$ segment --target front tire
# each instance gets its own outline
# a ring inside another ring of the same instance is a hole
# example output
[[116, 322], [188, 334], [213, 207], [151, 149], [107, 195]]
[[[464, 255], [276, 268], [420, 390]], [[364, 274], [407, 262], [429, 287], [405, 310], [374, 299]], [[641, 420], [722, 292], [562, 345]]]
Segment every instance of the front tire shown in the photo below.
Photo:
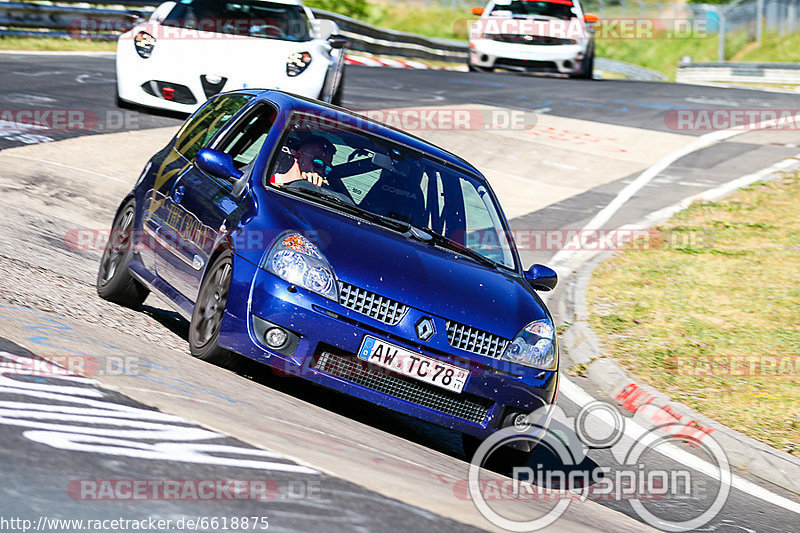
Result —
[[229, 251], [225, 251], [217, 257], [209, 269], [201, 285], [192, 315], [189, 332], [189, 342], [191, 354], [200, 359], [227, 368], [232, 368], [236, 366], [239, 359], [237, 355], [230, 351], [219, 346], [218, 341], [229, 289], [232, 277], [232, 256]]
[[480, 67], [473, 64], [472, 64], [469, 60], [467, 64], [468, 68], [469, 73], [470, 72], [487, 73], [494, 72], [494, 68], [490, 67]]
[[574, 78], [583, 79], [593, 79], [594, 50], [592, 50], [582, 65], [581, 71], [573, 76]]
[[104, 299], [131, 308], [138, 308], [144, 301], [149, 293], [148, 289], [131, 276], [128, 267], [134, 255], [134, 230], [135, 202], [132, 198], [122, 206], [114, 220], [107, 244], [102, 256], [96, 282], [97, 294]]
[[[513, 467], [526, 465], [533, 454], [533, 450], [529, 451], [521, 451], [507, 446], [503, 446], [494, 451], [485, 461], [481, 466], [502, 471], [511, 470]], [[467, 462], [471, 462], [480, 445], [483, 443], [483, 439], [462, 432], [462, 448]]]

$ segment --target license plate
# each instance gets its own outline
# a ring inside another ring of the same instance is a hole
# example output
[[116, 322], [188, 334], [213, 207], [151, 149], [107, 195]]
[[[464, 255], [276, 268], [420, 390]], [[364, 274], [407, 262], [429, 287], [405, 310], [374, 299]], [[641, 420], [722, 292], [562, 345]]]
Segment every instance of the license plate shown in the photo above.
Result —
[[457, 393], [461, 392], [469, 376], [469, 371], [424, 355], [414, 352], [370, 336], [365, 336], [358, 355], [360, 359], [395, 372]]

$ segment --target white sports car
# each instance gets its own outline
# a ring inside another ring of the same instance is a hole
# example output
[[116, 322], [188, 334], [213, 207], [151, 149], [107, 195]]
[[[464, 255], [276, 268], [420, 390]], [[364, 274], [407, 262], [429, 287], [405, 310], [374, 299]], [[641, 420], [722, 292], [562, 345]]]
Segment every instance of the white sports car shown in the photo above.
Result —
[[116, 57], [117, 101], [122, 108], [132, 104], [181, 112], [192, 112], [209, 98], [223, 91], [245, 88], [277, 89], [337, 104], [341, 102], [344, 79], [344, 49], [348, 40], [338, 34], [338, 28], [333, 21], [315, 19], [310, 10], [299, 0], [181, 0], [162, 3], [150, 17], [119, 37]]
[[598, 23], [598, 16], [584, 14], [579, 0], [489, 0], [487, 7], [473, 7], [472, 13], [481, 17], [471, 26], [469, 63], [469, 71], [490, 71], [494, 69], [501, 69], [525, 72], [545, 72], [563, 74], [573, 77], [591, 79], [593, 74], [594, 52], [594, 37], [593, 24]]

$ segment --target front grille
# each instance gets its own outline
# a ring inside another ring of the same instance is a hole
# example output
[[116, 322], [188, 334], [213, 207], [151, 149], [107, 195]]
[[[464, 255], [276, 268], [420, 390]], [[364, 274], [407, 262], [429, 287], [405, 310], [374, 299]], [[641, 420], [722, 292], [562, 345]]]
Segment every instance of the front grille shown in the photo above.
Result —
[[351, 382], [388, 395], [452, 416], [476, 423], [483, 423], [492, 404], [491, 400], [463, 392], [459, 394], [403, 376], [367, 363], [354, 356], [344, 356], [323, 352], [313, 364], [316, 369], [345, 379]]
[[499, 358], [505, 349], [509, 341], [499, 336], [462, 324], [448, 320], [446, 322], [446, 328], [448, 340], [451, 346], [474, 353], [495, 358]]
[[397, 325], [402, 319], [408, 309], [406, 305], [394, 300], [379, 295], [375, 293], [341, 281], [339, 283], [339, 303], [348, 308], [389, 325]]
[[555, 62], [549, 61], [527, 60], [522, 59], [498, 58], [495, 62], [494, 66], [500, 68], [508, 67], [523, 68], [531, 71], [552, 72], [558, 72], [558, 68]]
[[534, 45], [567, 45], [576, 44], [576, 41], [572, 39], [568, 39], [544, 36], [532, 35], [508, 34], [496, 34], [485, 36], [489, 39], [499, 42]]

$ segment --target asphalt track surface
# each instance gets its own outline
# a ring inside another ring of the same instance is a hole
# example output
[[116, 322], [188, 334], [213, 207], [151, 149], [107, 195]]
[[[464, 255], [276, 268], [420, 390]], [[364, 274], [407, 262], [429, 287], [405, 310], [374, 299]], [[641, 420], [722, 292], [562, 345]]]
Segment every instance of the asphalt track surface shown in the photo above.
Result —
[[[482, 103], [656, 131], [668, 131], [663, 114], [672, 108], [792, 108], [798, 97], [788, 94], [625, 81], [583, 81], [495, 74], [480, 74], [348, 67], [344, 106], [357, 109]], [[63, 501], [64, 486], [71, 480], [107, 478], [124, 474], [132, 478], [252, 478], [253, 472], [224, 465], [198, 471], [197, 465], [165, 461], [154, 464], [137, 458], [117, 458], [62, 452], [22, 439], [16, 429], [3, 427], [0, 460], [4, 474], [2, 515], [47, 516], [49, 501]], [[11, 55], [1, 54], [0, 108], [86, 109], [101, 118], [119, 113], [114, 103], [114, 66], [112, 57]], [[341, 480], [320, 474], [318, 487], [323, 496], [309, 503], [307, 499], [292, 500], [288, 483], [298, 476], [284, 477], [278, 472], [270, 472], [270, 479], [286, 483], [282, 497], [266, 513], [280, 519], [270, 529], [305, 531], [316, 529], [350, 531], [359, 529], [383, 531], [413, 528], [428, 531], [468, 530], [464, 525], [390, 499]], [[678, 162], [633, 200], [607, 226], [618, 227], [688, 195], [761, 168], [796, 153], [796, 146], [737, 142], [712, 146]], [[265, 378], [263, 384], [392, 434], [399, 441], [406, 439], [457, 458], [463, 457], [458, 435], [312, 387]], [[796, 514], [734, 489], [721, 513], [702, 531], [791, 531], [798, 522]], [[629, 181], [633, 175], [511, 221], [515, 227], [579, 228]], [[152, 513], [153, 506], [130, 504], [96, 505], [82, 501], [67, 502], [58, 512], [63, 516], [113, 517]], [[159, 508], [161, 516], [247, 515], [239, 501], [234, 514], [224, 501], [191, 505], [179, 501]], [[0, 132], [0, 149], [35, 142], [39, 134], [56, 141], [73, 136], [109, 132], [105, 130]], [[667, 519], [698, 515], [706, 503], [703, 497], [654, 502], [649, 509]], [[118, 131], [177, 125], [181, 119], [168, 115], [134, 112]], [[595, 465], [615, 465], [615, 460], [608, 451], [594, 449], [586, 460]], [[648, 465], [665, 470], [681, 468], [669, 460], [654, 454]], [[19, 355], [32, 355], [11, 340], [3, 340], [0, 349]], [[612, 501], [603, 504], [635, 518], [629, 503]], [[574, 416], [578, 408], [564, 395], [558, 401], [568, 416]], [[147, 408], [108, 390], [103, 393], [117, 403]], [[747, 479], [789, 498], [782, 490], [741, 474]], [[711, 496], [716, 483], [698, 475]], [[3, 401], [21, 401], [13, 391], [5, 391]], [[163, 322], [174, 325], [169, 310], [160, 311]], [[545, 261], [550, 253], [538, 252], [528, 258]], [[219, 444], [247, 446], [222, 436]], [[552, 459], [541, 455], [534, 460], [545, 463]]]

